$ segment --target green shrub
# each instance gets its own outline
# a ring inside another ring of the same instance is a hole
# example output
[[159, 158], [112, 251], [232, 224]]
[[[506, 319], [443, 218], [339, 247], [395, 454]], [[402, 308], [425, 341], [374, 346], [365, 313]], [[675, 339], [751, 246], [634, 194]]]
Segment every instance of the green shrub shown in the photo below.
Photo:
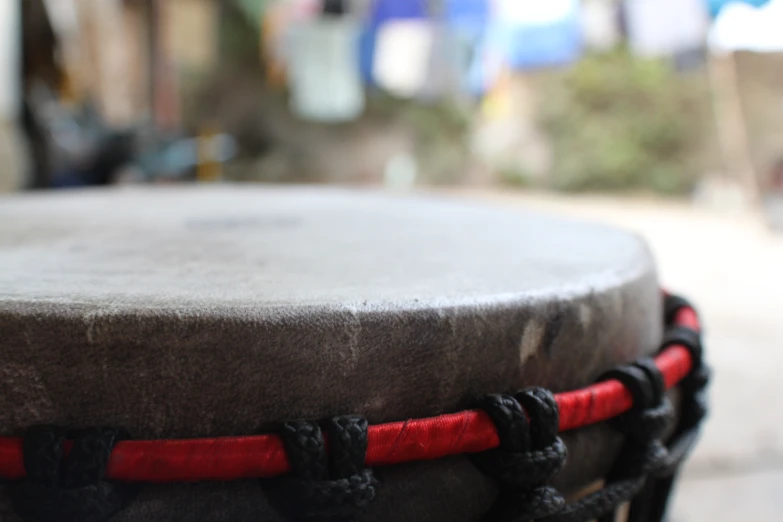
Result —
[[707, 145], [712, 139], [712, 120], [705, 72], [682, 74], [675, 71], [668, 61], [636, 58], [624, 50], [611, 53], [587, 56], [570, 69], [548, 73], [539, 78], [540, 113], [541, 123], [550, 138], [554, 156], [553, 170], [547, 181], [551, 188], [568, 191], [603, 190], [650, 190], [662, 193], [683, 193], [691, 189], [697, 179], [708, 167], [710, 156]]

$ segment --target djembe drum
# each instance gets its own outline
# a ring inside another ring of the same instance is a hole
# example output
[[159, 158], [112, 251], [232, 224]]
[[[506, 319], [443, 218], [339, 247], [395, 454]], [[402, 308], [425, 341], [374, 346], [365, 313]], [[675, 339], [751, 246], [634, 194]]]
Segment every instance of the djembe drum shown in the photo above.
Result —
[[550, 522], [611, 520], [623, 504], [631, 521], [660, 520], [677, 467], [693, 444], [704, 409], [701, 393], [706, 381], [695, 313], [684, 300], [661, 293], [648, 250], [640, 239], [621, 231], [529, 213], [475, 207], [444, 200], [329, 189], [212, 187], [202, 188], [76, 192], [5, 197], [0, 200], [0, 516], [3, 521], [442, 521], [447, 522], [541, 520]]

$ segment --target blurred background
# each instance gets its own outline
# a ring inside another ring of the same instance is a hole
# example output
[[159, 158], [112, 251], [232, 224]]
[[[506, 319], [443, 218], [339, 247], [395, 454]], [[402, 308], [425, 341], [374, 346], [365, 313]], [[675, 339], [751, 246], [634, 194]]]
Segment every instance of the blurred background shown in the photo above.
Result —
[[212, 0], [3, 0], [0, 16], [0, 117], [3, 121], [1, 188], [11, 190], [100, 184], [223, 180], [371, 184], [403, 189], [416, 186], [518, 187], [571, 192], [617, 191], [700, 198], [734, 206], [757, 203], [783, 183], [783, 73], [781, 67], [783, 8], [780, 1], [660, 0]]
[[106, 185], [241, 182], [330, 183], [382, 187], [394, 191], [425, 190], [510, 208], [534, 208], [622, 226], [645, 236], [659, 261], [662, 282], [700, 304], [717, 378], [713, 390], [713, 412], [701, 446], [687, 467], [674, 510], [674, 521], [783, 521], [783, 411], [760, 402], [783, 392], [780, 380], [783, 296], [783, 240], [775, 231], [783, 225], [783, 0], [0, 0], [0, 192]]

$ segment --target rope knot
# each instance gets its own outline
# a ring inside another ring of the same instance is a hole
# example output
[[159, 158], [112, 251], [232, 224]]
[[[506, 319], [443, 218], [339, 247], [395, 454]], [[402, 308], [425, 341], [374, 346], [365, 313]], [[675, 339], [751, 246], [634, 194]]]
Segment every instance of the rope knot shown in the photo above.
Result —
[[135, 496], [136, 488], [132, 485], [104, 480], [106, 466], [114, 445], [125, 436], [121, 430], [106, 428], [84, 430], [75, 434], [74, 443], [67, 457], [63, 459], [66, 430], [51, 426], [39, 426], [28, 429], [23, 440], [24, 462], [28, 478], [14, 485], [11, 490], [11, 498], [16, 512], [27, 522], [103, 522], [122, 509]]
[[546, 483], [562, 469], [567, 457], [567, 450], [561, 439], [557, 436], [559, 424], [559, 412], [556, 401], [551, 393], [541, 388], [531, 388], [514, 395], [489, 395], [481, 399], [479, 406], [489, 415], [496, 427], [500, 441], [499, 448], [481, 453], [473, 457], [475, 463], [482, 471], [495, 479], [501, 487], [501, 494], [488, 519], [503, 521], [532, 520], [550, 515], [562, 509], [566, 503], [563, 497]]
[[524, 522], [542, 519], [562, 511], [566, 506], [565, 498], [554, 488], [549, 486], [539, 486], [515, 496], [510, 496], [500, 500], [494, 511], [499, 515], [496, 519], [511, 522]]
[[617, 418], [614, 422], [615, 428], [641, 443], [661, 439], [671, 427], [674, 419], [674, 409], [666, 394], [665, 384], [661, 373], [652, 359], [643, 359], [633, 364], [611, 370], [603, 375], [601, 380], [612, 379], [618, 380], [630, 391], [633, 398], [633, 406], [631, 410]]
[[377, 481], [371, 471], [363, 467], [367, 448], [367, 420], [356, 416], [344, 416], [331, 419], [327, 425], [331, 453], [327, 457], [324, 436], [318, 423], [307, 421], [295, 421], [284, 424], [281, 435], [294, 475], [284, 481], [284, 508], [294, 519], [314, 522], [351, 521], [375, 499]]

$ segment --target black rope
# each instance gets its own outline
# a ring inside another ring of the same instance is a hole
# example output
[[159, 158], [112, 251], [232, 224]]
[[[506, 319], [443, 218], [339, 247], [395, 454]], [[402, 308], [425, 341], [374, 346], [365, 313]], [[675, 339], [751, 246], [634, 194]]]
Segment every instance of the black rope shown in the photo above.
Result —
[[[532, 388], [515, 396], [491, 395], [480, 400], [480, 406], [495, 423], [500, 441], [500, 447], [474, 456], [474, 461], [479, 468], [499, 482], [500, 496], [484, 520], [503, 522], [541, 521], [546, 522], [588, 522], [607, 515], [619, 505], [630, 500], [643, 489], [645, 476], [660, 460], [664, 448], [653, 443], [654, 435], [661, 433], [665, 426], [660, 417], [671, 414], [671, 408], [652, 412], [640, 407], [617, 424], [636, 436], [628, 438], [624, 451], [606, 487], [571, 504], [567, 504], [561, 493], [545, 484], [563, 468], [567, 450], [557, 435], [559, 416], [557, 405], [551, 393], [540, 388]], [[644, 399], [643, 406], [650, 406], [663, 391], [662, 379], [659, 386], [652, 384], [647, 372], [647, 365], [641, 366], [632, 366], [607, 374], [607, 378], [619, 378], [634, 390], [635, 398]]]
[[664, 325], [668, 327], [672, 325], [678, 312], [684, 308], [689, 308], [693, 309], [692, 305], [685, 299], [679, 296], [673, 295], [669, 295], [664, 298], [663, 308], [664, 310]]
[[[485, 520], [498, 522], [509, 521], [537, 520], [560, 511], [566, 503], [563, 497], [545, 483], [562, 469], [567, 455], [566, 447], [558, 436], [559, 412], [554, 398], [551, 393], [541, 388], [531, 388], [514, 396], [504, 395], [490, 395], [480, 399], [479, 406], [493, 419], [500, 441], [500, 447], [475, 455], [473, 459], [477, 467], [497, 481], [500, 488], [500, 496]], [[526, 406], [526, 412], [522, 408], [520, 401]]]
[[690, 328], [682, 326], [670, 327], [666, 330], [661, 348], [663, 350], [673, 345], [682, 345], [688, 350], [692, 358], [693, 366], [692, 373], [700, 368], [702, 364], [702, 354], [703, 350], [700, 333]]
[[39, 426], [28, 429], [23, 441], [23, 456], [27, 479], [13, 484], [9, 492], [15, 511], [25, 522], [105, 522], [126, 506], [136, 494], [137, 487], [129, 484], [105, 480], [105, 469], [113, 447], [124, 436], [121, 430], [106, 428], [84, 430], [75, 434], [73, 446], [68, 456], [64, 458], [64, 442], [67, 436], [65, 429], [49, 426]]
[[600, 380], [617, 379], [631, 392], [634, 407], [609, 423], [626, 436], [624, 444], [603, 488], [568, 505], [556, 490], [545, 484], [563, 467], [566, 451], [557, 435], [558, 416], [557, 405], [549, 392], [536, 388], [515, 396], [491, 395], [481, 399], [479, 406], [493, 419], [500, 441], [500, 447], [472, 457], [478, 468], [498, 481], [500, 497], [486, 517], [486, 521], [519, 522], [535, 520], [541, 522], [614, 522], [618, 506], [630, 502], [629, 522], [661, 522], [676, 472], [696, 442], [699, 425], [706, 413], [705, 388], [709, 379], [709, 372], [702, 362], [703, 350], [699, 333], [691, 329], [671, 325], [678, 311], [691, 305], [679, 297], [668, 297], [665, 303], [665, 318], [668, 326], [661, 349], [674, 344], [683, 345], [690, 351], [693, 364], [691, 372], [681, 385], [683, 398], [681, 415], [668, 446], [662, 440], [672, 428], [675, 410], [666, 394], [664, 378], [652, 359], [646, 359], [609, 371]]
[[[636, 501], [631, 506], [628, 522], [659, 522], [664, 519], [669, 497], [681, 465], [695, 446], [700, 434], [700, 425], [708, 411], [706, 392], [711, 373], [702, 360], [703, 349], [699, 332], [683, 327], [670, 327], [666, 333], [662, 349], [674, 344], [684, 345], [691, 354], [693, 369], [681, 384], [682, 398], [681, 414], [671, 439], [668, 444], [666, 458], [662, 460]], [[673, 316], [680, 307], [691, 307], [686, 300], [672, 296], [666, 298], [665, 307]]]
[[371, 471], [364, 468], [367, 445], [367, 420], [356, 416], [344, 416], [331, 419], [327, 427], [331, 454], [327, 456], [323, 434], [319, 425], [310, 421], [297, 421], [285, 423], [280, 433], [292, 470], [292, 476], [281, 481], [278, 485], [282, 511], [290, 520], [314, 522], [351, 522], [374, 500], [377, 482]]
[[588, 522], [599, 519], [603, 520], [607, 513], [611, 513], [609, 520], [614, 520], [614, 509], [632, 499], [644, 486], [644, 477], [635, 477], [627, 479], [618, 480], [606, 485], [602, 489], [566, 506], [559, 512], [545, 518], [539, 519], [543, 522]]
[[674, 418], [674, 409], [666, 394], [662, 375], [651, 359], [644, 359], [633, 364], [606, 373], [603, 377], [620, 380], [631, 392], [634, 399], [633, 409], [610, 422], [610, 424], [626, 436], [626, 446], [630, 446], [630, 450], [645, 455], [644, 470], [635, 470], [631, 472], [653, 472], [661, 466], [667, 457], [667, 453], [661, 441], [672, 425]]
[[[666, 394], [662, 375], [652, 360], [646, 359], [633, 364], [607, 373], [606, 376], [620, 380], [632, 393], [635, 402], [632, 410], [612, 421], [611, 425], [620, 431], [626, 436], [623, 449], [610, 476], [614, 480], [634, 480], [637, 490], [631, 503], [631, 520], [634, 513], [645, 511], [647, 507], [648, 476], [662, 467], [667, 458], [667, 451], [661, 441], [671, 426], [674, 419], [674, 410]], [[609, 510], [600, 521], [605, 522], [614, 520], [614, 510]], [[630, 501], [631, 497], [623, 500]]]

